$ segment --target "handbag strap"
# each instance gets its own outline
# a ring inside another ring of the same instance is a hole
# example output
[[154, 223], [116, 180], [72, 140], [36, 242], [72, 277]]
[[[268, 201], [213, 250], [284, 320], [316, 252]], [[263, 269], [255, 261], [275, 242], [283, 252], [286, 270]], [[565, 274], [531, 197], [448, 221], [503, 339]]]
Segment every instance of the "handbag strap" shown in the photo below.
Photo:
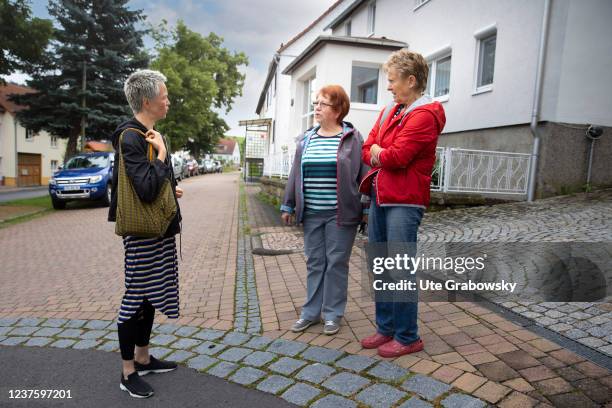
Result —
[[[129, 130], [135, 131], [141, 135], [146, 138], [146, 134], [140, 130], [135, 128], [127, 128], [122, 131], [122, 132], [120, 136], [119, 143], [120, 155], [121, 153], [121, 144], [123, 136], [124, 133]], [[147, 155], [149, 161], [154, 161], [154, 157], [153, 146], [149, 143]]]

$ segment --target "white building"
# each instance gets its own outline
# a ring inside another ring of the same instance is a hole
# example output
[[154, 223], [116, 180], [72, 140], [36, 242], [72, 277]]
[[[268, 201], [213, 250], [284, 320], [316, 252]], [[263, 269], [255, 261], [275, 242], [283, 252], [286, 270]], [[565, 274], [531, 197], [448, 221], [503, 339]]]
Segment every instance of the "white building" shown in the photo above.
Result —
[[212, 158], [219, 161], [224, 164], [229, 164], [240, 165], [241, 159], [240, 150], [238, 142], [234, 139], [229, 139], [225, 138], [219, 140], [216, 147], [214, 152], [212, 154]]
[[29, 88], [13, 84], [8, 84], [0, 87], [0, 184], [8, 186], [26, 186], [45, 185], [54, 172], [63, 162], [63, 158], [66, 148], [66, 140], [52, 136], [44, 131], [34, 134], [31, 130], [23, 128], [15, 118], [15, 112], [22, 108], [16, 105], [8, 99], [8, 95], [31, 91]]
[[[534, 135], [539, 135], [541, 148], [536, 152], [538, 158], [536, 184], [540, 196], [578, 188], [585, 183], [590, 142], [585, 136], [589, 124], [601, 126], [605, 133], [597, 142], [593, 157], [591, 184], [612, 185], [612, 175], [608, 163], [612, 155], [612, 82], [608, 75], [612, 66], [612, 27], [608, 23], [612, 13], [612, 2], [604, 0], [577, 1], [567, 0], [467, 0], [460, 3], [450, 0], [355, 0], [338, 3], [302, 35], [300, 46], [290, 53], [282, 47], [278, 54], [288, 53], [292, 60], [283, 66], [281, 57], [275, 70], [275, 81], [266, 81], [257, 111], [262, 116], [273, 117], [278, 126], [270, 152], [279, 152], [278, 145], [293, 149], [293, 138], [311, 125], [308, 107], [313, 91], [326, 84], [337, 83], [346, 89], [351, 99], [351, 110], [347, 118], [366, 136], [383, 106], [390, 100], [382, 65], [393, 50], [403, 46], [420, 53], [428, 60], [430, 68], [427, 92], [443, 104], [448, 120], [438, 146], [527, 154], [523, 171], [529, 171], [529, 157], [534, 157]], [[541, 66], [541, 94], [537, 90], [538, 71]], [[269, 115], [261, 106], [271, 106], [275, 115]], [[535, 111], [536, 119], [530, 127]]]

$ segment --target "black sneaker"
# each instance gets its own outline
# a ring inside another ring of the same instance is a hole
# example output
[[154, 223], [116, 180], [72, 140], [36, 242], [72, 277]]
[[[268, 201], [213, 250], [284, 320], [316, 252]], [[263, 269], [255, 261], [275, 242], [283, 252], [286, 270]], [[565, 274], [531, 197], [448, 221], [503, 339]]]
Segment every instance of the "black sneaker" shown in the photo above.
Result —
[[136, 398], [147, 398], [152, 396], [154, 392], [151, 386], [146, 382], [140, 378], [137, 372], [128, 375], [127, 379], [128, 380], [124, 379], [123, 372], [121, 376], [120, 389], [129, 393], [130, 396]]
[[172, 371], [176, 369], [177, 365], [175, 362], [159, 360], [151, 355], [149, 364], [144, 365], [134, 361], [135, 368], [139, 375], [142, 376], [151, 373], [163, 373]]

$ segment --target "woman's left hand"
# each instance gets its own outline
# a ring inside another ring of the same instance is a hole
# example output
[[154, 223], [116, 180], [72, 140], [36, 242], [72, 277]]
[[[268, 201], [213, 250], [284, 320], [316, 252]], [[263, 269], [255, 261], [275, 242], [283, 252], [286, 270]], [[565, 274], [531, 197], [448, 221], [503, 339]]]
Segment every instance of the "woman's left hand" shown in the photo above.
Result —
[[379, 156], [380, 152], [383, 150], [379, 145], [375, 144], [373, 144], [370, 148], [371, 162], [372, 166], [376, 166], [380, 165], [380, 161]]
[[176, 193], [176, 197], [179, 198], [181, 198], [183, 195], [183, 191], [180, 187], [176, 187], [175, 189]]

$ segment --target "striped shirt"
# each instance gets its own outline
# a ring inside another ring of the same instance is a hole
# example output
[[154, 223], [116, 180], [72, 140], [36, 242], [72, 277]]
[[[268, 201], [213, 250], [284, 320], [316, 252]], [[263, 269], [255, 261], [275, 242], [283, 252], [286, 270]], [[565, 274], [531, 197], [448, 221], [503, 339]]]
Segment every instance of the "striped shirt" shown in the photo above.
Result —
[[317, 212], [337, 209], [337, 153], [342, 134], [340, 132], [338, 135], [326, 137], [316, 134], [312, 136], [304, 153], [302, 162], [304, 179], [304, 200], [306, 212]]

